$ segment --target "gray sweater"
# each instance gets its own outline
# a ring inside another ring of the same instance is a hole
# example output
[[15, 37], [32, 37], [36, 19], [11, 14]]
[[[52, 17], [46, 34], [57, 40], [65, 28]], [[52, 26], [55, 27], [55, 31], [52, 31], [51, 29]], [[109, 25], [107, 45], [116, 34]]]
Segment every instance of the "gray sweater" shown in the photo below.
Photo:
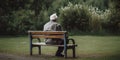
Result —
[[[44, 25], [44, 31], [62, 31], [61, 25], [59, 23], [52, 21], [50, 21]], [[62, 39], [58, 40], [59, 39], [55, 40], [57, 39], [48, 39], [46, 38], [45, 40], [46, 44], [60, 44]]]

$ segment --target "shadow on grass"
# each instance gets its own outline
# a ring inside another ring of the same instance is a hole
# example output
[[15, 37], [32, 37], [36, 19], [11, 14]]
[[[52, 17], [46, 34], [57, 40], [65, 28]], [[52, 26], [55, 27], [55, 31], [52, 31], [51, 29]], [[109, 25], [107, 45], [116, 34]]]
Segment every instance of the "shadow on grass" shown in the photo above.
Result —
[[40, 59], [45, 60], [120, 60], [120, 54], [113, 55], [99, 56], [93, 55], [95, 56], [91, 55], [93, 56], [90, 55], [86, 56], [81, 56], [83, 55], [79, 56], [75, 57], [77, 58], [68, 57], [66, 58], [62, 57], [58, 57], [51, 55], [41, 54], [43, 55], [31, 55], [33, 56], [28, 55], [27, 58], [36, 59], [42, 60]]

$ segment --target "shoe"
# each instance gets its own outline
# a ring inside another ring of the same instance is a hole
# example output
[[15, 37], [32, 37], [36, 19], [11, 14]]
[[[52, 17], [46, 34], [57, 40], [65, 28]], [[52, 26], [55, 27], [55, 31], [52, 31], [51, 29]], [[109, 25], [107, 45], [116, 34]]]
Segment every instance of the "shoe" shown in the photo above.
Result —
[[65, 56], [61, 54], [57, 54], [55, 56], [59, 57], [63, 57]]

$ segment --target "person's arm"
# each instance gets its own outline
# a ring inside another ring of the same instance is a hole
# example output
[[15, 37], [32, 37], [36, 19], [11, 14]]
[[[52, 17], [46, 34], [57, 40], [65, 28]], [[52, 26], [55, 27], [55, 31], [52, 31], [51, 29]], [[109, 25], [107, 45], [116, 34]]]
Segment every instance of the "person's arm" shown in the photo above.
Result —
[[62, 31], [62, 29], [61, 25], [58, 24], [56, 28], [56, 31]]

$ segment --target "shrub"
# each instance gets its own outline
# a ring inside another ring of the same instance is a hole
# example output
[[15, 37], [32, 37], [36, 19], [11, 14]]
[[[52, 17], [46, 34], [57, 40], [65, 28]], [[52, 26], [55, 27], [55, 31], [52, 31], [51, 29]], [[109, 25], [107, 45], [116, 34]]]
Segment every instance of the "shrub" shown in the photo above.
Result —
[[7, 29], [9, 25], [8, 26], [8, 21], [7, 21], [9, 18], [9, 16], [1, 16], [0, 19], [0, 33], [1, 31], [0, 35], [5, 34], [7, 33]]
[[8, 21], [7, 19], [7, 25], [10, 27], [7, 28], [8, 34], [22, 34], [26, 32], [28, 31], [26, 30], [32, 29], [33, 22], [32, 17], [34, 13], [30, 10], [21, 10], [17, 11], [13, 11], [9, 17]]
[[71, 31], [74, 30], [87, 31], [88, 30], [89, 22], [89, 15], [87, 14], [88, 12], [87, 7], [79, 4], [74, 5], [71, 3], [69, 3], [68, 6], [65, 7], [60, 9], [60, 22], [65, 30]]
[[89, 12], [90, 16], [89, 14], [90, 18], [89, 23], [91, 33], [92, 32], [98, 32], [103, 31], [103, 24], [106, 24], [109, 20], [110, 22], [111, 11], [108, 9], [104, 10], [106, 11], [100, 10], [96, 7], [89, 7]]
[[60, 10], [60, 22], [65, 30], [72, 31], [77, 31], [88, 32], [86, 31], [93, 32], [100, 32], [104, 30], [103, 27], [104, 25], [102, 24], [106, 24], [109, 20], [110, 22], [111, 11], [108, 9], [104, 10], [104, 11], [99, 9], [96, 7], [89, 6], [82, 4], [84, 5], [78, 4], [73, 5], [72, 3], [69, 3], [68, 6], [64, 7], [63, 6]]
[[34, 17], [33, 21], [34, 19], [34, 24], [33, 27], [34, 25], [34, 30], [43, 30], [43, 27], [45, 23], [49, 21], [49, 19], [48, 12], [46, 10], [42, 10], [41, 13], [42, 14], [40, 14], [36, 17]]
[[[109, 22], [107, 22], [107, 26], [109, 31], [110, 30], [110, 32], [117, 32], [118, 34], [120, 33], [120, 0], [111, 0], [111, 5], [110, 5], [110, 8], [112, 13], [110, 17], [110, 21]], [[118, 32], [119, 32], [119, 33]]]

